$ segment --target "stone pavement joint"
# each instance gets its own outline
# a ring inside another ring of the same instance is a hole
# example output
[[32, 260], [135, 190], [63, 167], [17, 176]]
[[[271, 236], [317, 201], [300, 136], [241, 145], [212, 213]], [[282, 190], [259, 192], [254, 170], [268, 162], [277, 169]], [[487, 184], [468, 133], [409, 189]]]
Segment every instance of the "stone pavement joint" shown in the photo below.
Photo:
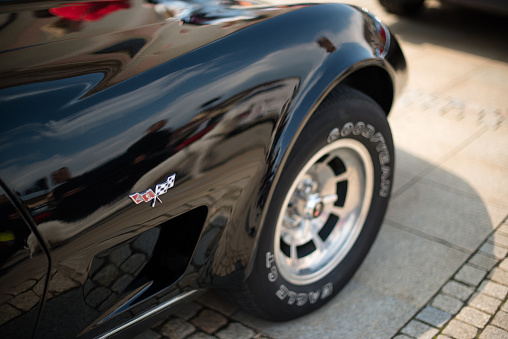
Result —
[[[456, 273], [427, 304], [408, 321], [393, 338], [437, 338], [441, 339], [450, 338], [464, 339], [469, 338], [491, 339], [500, 338], [508, 339], [508, 259], [506, 251], [503, 258], [497, 253], [491, 252], [492, 257], [485, 256], [485, 249], [488, 248], [494, 251], [494, 247], [488, 247], [495, 242], [496, 236], [507, 231], [507, 219], [496, 228], [491, 237], [487, 238]], [[500, 238], [503, 243], [504, 238]]]
[[157, 324], [139, 335], [134, 339], [157, 339], [161, 338], [178, 339], [267, 339], [272, 338], [259, 331], [237, 321], [231, 319], [232, 314], [236, 312], [237, 307], [229, 303], [213, 293], [209, 292], [190, 303], [183, 305], [172, 315], [166, 320]]
[[425, 110], [431, 110], [441, 116], [455, 120], [465, 120], [478, 123], [492, 129], [496, 129], [508, 122], [508, 116], [507, 109], [500, 108], [486, 107], [478, 105], [468, 104], [463, 100], [455, 97], [439, 97], [435, 95], [426, 93], [422, 90], [417, 88], [407, 88], [400, 100], [400, 105], [416, 105], [421, 107]]

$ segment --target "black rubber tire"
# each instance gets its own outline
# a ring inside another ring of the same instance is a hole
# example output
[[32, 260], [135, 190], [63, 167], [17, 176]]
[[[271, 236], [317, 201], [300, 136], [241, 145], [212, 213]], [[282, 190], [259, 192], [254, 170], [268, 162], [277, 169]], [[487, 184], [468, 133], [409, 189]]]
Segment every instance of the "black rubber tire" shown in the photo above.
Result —
[[400, 15], [409, 16], [415, 16], [419, 14], [422, 9], [424, 4], [424, 0], [379, 0], [380, 3], [388, 12]]
[[[374, 241], [383, 220], [390, 194], [394, 163], [394, 149], [390, 130], [385, 113], [377, 103], [369, 97], [358, 91], [347, 87], [341, 87], [334, 90], [325, 100], [310, 120], [295, 145], [288, 161], [284, 168], [269, 208], [259, 242], [255, 261], [250, 275], [244, 283], [228, 293], [241, 307], [257, 316], [274, 321], [286, 321], [307, 314], [322, 306], [344, 287], [359, 267]], [[350, 138], [360, 141], [368, 151], [374, 169], [373, 192], [370, 206], [363, 227], [351, 248], [343, 259], [324, 277], [310, 284], [296, 285], [289, 282], [277, 273], [277, 266], [275, 261], [269, 259], [274, 252], [274, 236], [276, 225], [283, 202], [293, 182], [303, 167], [313, 156], [331, 142], [339, 139]], [[338, 135], [332, 130], [344, 132]], [[346, 126], [355, 126], [350, 131]], [[372, 129], [364, 128], [362, 134], [362, 125]]]

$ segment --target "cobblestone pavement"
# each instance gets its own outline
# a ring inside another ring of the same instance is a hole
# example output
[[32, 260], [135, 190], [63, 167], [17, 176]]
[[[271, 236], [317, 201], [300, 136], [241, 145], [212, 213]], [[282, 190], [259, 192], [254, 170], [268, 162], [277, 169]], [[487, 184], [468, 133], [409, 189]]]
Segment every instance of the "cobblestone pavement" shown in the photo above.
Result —
[[385, 12], [376, 0], [349, 0], [354, 4], [368, 8], [381, 17], [398, 36], [409, 63], [409, 84], [389, 117], [396, 146], [396, 175], [391, 202], [381, 231], [370, 253], [357, 273], [341, 293], [324, 307], [308, 316], [284, 323], [273, 323], [255, 318], [209, 292], [187, 305], [177, 313], [143, 333], [137, 338], [271, 338], [275, 339], [288, 338], [459, 338], [508, 338], [508, 94], [508, 46], [506, 42], [507, 29], [503, 19], [471, 13], [462, 15], [434, 0], [426, 0], [427, 8], [421, 17], [413, 19], [401, 18]]
[[436, 338], [440, 339], [451, 338], [478, 338], [483, 339], [508, 338], [508, 222], [504, 221], [495, 231], [439, 291], [399, 332], [395, 339], [422, 338]]

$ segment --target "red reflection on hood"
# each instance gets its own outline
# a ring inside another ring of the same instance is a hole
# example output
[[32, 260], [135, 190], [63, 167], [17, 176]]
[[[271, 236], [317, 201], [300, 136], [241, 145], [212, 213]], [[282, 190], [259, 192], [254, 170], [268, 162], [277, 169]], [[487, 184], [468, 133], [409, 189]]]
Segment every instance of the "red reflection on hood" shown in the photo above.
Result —
[[72, 4], [69, 6], [53, 8], [49, 9], [49, 12], [54, 15], [73, 21], [96, 21], [101, 19], [105, 16], [119, 10], [130, 8], [129, 0], [111, 0], [113, 1], [93, 2], [88, 2], [76, 4]]

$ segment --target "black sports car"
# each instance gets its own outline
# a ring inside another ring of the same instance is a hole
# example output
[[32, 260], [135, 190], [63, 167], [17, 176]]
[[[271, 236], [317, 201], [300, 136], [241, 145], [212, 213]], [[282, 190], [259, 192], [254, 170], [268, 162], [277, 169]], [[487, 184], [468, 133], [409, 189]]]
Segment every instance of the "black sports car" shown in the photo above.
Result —
[[127, 336], [157, 321], [187, 300], [211, 288], [218, 289], [256, 315], [273, 320], [286, 320], [311, 312], [330, 300], [350, 279], [374, 241], [386, 209], [393, 181], [394, 147], [386, 116], [405, 81], [406, 62], [397, 42], [380, 20], [364, 9], [343, 4], [271, 5], [248, 1], [167, 1], [163, 0], [49, 1], [8, 0], [0, 3], [0, 337], [39, 337], [50, 338]]

